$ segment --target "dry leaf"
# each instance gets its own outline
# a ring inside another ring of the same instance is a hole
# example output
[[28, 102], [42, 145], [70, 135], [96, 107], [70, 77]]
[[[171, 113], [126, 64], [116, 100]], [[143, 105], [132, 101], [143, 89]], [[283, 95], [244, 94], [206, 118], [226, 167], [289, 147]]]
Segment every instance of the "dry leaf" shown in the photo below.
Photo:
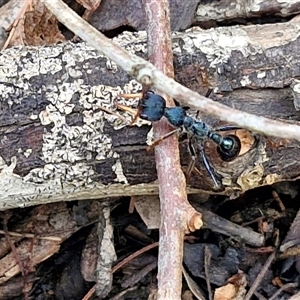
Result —
[[234, 285], [229, 283], [229, 284], [226, 285], [216, 289], [215, 292], [214, 296], [214, 300], [233, 300], [236, 294], [236, 289]]
[[53, 44], [65, 41], [65, 39], [58, 28], [58, 23], [56, 19], [45, 7], [40, 1], [36, 0], [28, 0], [24, 3], [24, 7], [15, 21], [12, 27], [9, 38], [9, 46], [26, 45], [31, 45], [38, 46], [48, 44]]

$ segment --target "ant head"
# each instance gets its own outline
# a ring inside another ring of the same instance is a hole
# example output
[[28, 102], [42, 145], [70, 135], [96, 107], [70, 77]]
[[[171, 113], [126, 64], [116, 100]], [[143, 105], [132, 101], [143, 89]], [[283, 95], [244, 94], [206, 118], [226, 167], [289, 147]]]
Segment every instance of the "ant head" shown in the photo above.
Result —
[[164, 114], [164, 113], [166, 106], [166, 102], [164, 98], [150, 90], [146, 91], [142, 100], [140, 101], [139, 106], [139, 114], [140, 118], [151, 121], [151, 122], [160, 120]]

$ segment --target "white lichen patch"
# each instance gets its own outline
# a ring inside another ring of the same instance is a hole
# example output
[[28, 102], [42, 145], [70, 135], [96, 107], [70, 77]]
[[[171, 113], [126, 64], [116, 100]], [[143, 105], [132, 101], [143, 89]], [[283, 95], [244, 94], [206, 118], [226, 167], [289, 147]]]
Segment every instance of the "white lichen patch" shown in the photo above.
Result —
[[198, 6], [195, 17], [197, 21], [207, 21], [207, 19], [220, 21], [225, 19], [229, 19], [232, 17], [237, 17], [237, 12], [241, 5], [240, 6], [238, 2], [228, 2], [222, 10], [222, 6], [218, 6], [217, 10], [211, 3], [207, 4], [202, 4], [202, 3]]
[[228, 28], [222, 28], [220, 29], [216, 28], [208, 30], [203, 30], [198, 27], [193, 27], [192, 29], [188, 30], [184, 33], [175, 33], [173, 46], [176, 53], [181, 54], [183, 49], [187, 53], [193, 53], [197, 51], [197, 49], [201, 50], [206, 56], [208, 60], [211, 67], [215, 67], [219, 64], [226, 63], [231, 56], [233, 51], [238, 51], [242, 52], [244, 56], [249, 55], [248, 50], [249, 38], [248, 40], [247, 35], [244, 30], [238, 27], [235, 28], [238, 34], [236, 36], [232, 35], [232, 31]]
[[9, 77], [14, 77], [18, 75], [18, 64], [16, 64], [16, 59], [21, 51], [21, 47], [17, 47], [19, 48], [11, 48], [9, 52], [7, 51], [1, 52], [0, 59], [0, 81], [5, 81], [9, 75]]
[[0, 156], [0, 171], [7, 166], [6, 165], [6, 164], [3, 158]]
[[[116, 161], [111, 171], [116, 174], [115, 182], [127, 183], [118, 153], [113, 150], [111, 137], [104, 133], [105, 122], [109, 122], [113, 128], [117, 129], [128, 125], [132, 116], [127, 112], [117, 111], [129, 121], [120, 120], [119, 116], [102, 111], [100, 107], [117, 112], [115, 102], [136, 108], [139, 98], [124, 99], [117, 96], [123, 93], [140, 93], [142, 89], [140, 83], [134, 80], [130, 81], [124, 87], [113, 87], [104, 85], [90, 86], [86, 84], [82, 77], [83, 72], [78, 63], [82, 62], [81, 67], [86, 71], [90, 69], [94, 71], [101, 67], [91, 65], [90, 59], [98, 59], [103, 57], [108, 70], [116, 72], [117, 68], [114, 62], [110, 61], [90, 47], [84, 44], [73, 45], [68, 43], [54, 47], [30, 48], [30, 55], [23, 55], [24, 70], [17, 71], [16, 57], [10, 58], [2, 54], [0, 60], [4, 67], [0, 69], [0, 75], [5, 82], [7, 74], [14, 74], [15, 78], [11, 78], [12, 86], [0, 84], [0, 91], [2, 91], [2, 101], [7, 101], [11, 106], [22, 101], [27, 95], [34, 98], [28, 79], [43, 74], [55, 74], [65, 69], [65, 74], [57, 77], [56, 82], [42, 86], [38, 93], [43, 93], [43, 99], [50, 102], [39, 114], [32, 113], [28, 118], [34, 120], [39, 119], [42, 125], [47, 126], [43, 132], [42, 158], [45, 163], [43, 167], [33, 169], [22, 179], [24, 183], [35, 184], [46, 189], [51, 193], [55, 190], [68, 189], [69, 193], [75, 193], [84, 186], [92, 189], [96, 186], [101, 187], [101, 182], [95, 183], [93, 179], [98, 175], [92, 166], [97, 162], [101, 163], [108, 159], [115, 159]], [[145, 51], [147, 45], [140, 40], [138, 34], [127, 33], [119, 40], [120, 44], [127, 41], [128, 51]], [[72, 115], [75, 106], [81, 107], [79, 124], [70, 125], [67, 118]], [[20, 154], [29, 157], [32, 153], [32, 149], [20, 149]], [[22, 96], [18, 98], [11, 96], [16, 94], [16, 87], [20, 88]], [[133, 37], [137, 44], [136, 48], [131, 46]], [[49, 182], [55, 182], [59, 186], [48, 186]], [[17, 53], [18, 50], [9, 50]], [[74, 99], [79, 102], [75, 105]], [[15, 73], [12, 69], [16, 66]]]
[[266, 72], [264, 71], [258, 71], [257, 74], [257, 78], [260, 79], [267, 77], [266, 76]]
[[106, 64], [107, 71], [108, 70], [112, 72], [112, 73], [116, 73], [118, 71], [118, 67], [116, 63], [113, 61], [109, 59], [107, 59]]
[[147, 53], [147, 35], [145, 31], [135, 32], [130, 32], [126, 31], [114, 38], [113, 37], [113, 42], [114, 42], [123, 48], [125, 48], [128, 52], [133, 53], [140, 52]]
[[[127, 183], [119, 158], [119, 154], [113, 150], [112, 145], [111, 137], [104, 133], [104, 124], [108, 121], [114, 129], [116, 125], [121, 119], [117, 116], [103, 111], [98, 107], [103, 107], [109, 110], [115, 110], [115, 100], [120, 93], [135, 93], [141, 91], [141, 86], [135, 81], [129, 82], [124, 88], [107, 86], [103, 85], [90, 87], [81, 84], [80, 80], [69, 83], [65, 83], [49, 86], [44, 89], [45, 97], [50, 103], [39, 115], [42, 124], [47, 125], [51, 124], [52, 128], [44, 132], [43, 137], [42, 157], [46, 164], [44, 168], [38, 168], [33, 170], [26, 176], [26, 180], [37, 182], [43, 182], [43, 180], [56, 179], [60, 178], [63, 186], [67, 185], [73, 189], [79, 189], [83, 186], [91, 186], [96, 185], [91, 178], [97, 175], [91, 164], [86, 164], [89, 161], [103, 162], [110, 158], [116, 159], [116, 164], [111, 168], [117, 177], [114, 181], [122, 183]], [[81, 125], [69, 125], [67, 121], [67, 116], [73, 112], [74, 104], [70, 102], [76, 92], [78, 99], [78, 104], [83, 108], [82, 115], [83, 117]], [[128, 106], [128, 100], [120, 99], [120, 102]], [[138, 99], [131, 99], [129, 102], [137, 104]], [[122, 127], [128, 125], [123, 123]]]
[[[122, 87], [112, 87], [103, 85], [91, 87], [91, 94], [86, 95], [85, 100], [82, 104], [85, 108], [90, 109], [98, 111], [99, 112], [94, 113], [89, 110], [84, 113], [87, 119], [90, 119], [89, 115], [93, 114], [92, 118], [104, 118], [117, 130], [129, 125], [133, 117], [136, 113], [139, 99], [138, 97], [127, 98], [119, 97], [119, 95], [124, 94], [140, 94], [142, 89], [141, 84], [135, 80], [131, 80], [121, 88]], [[152, 124], [150, 122], [140, 119], [139, 118], [135, 124], [137, 126], [148, 125]], [[117, 108], [117, 104], [123, 105], [129, 108], [133, 112], [118, 110]], [[108, 111], [101, 111], [101, 107]], [[123, 119], [120, 118], [119, 115], [123, 115]], [[124, 117], [127, 120], [124, 123]]]
[[67, 43], [63, 45], [62, 57], [62, 61], [65, 65], [66, 70], [67, 69], [77, 67], [79, 62], [84, 62], [89, 59], [92, 58], [94, 59], [105, 56], [100, 53], [98, 53], [95, 49], [84, 43], [75, 44], [69, 43]]
[[115, 164], [114, 164], [112, 168], [115, 173], [117, 177], [118, 178], [114, 180], [121, 183], [122, 183], [122, 182], [127, 184], [128, 182], [126, 176], [124, 174], [121, 162], [118, 158]]
[[45, 93], [46, 91], [47, 99], [54, 105], [50, 105], [47, 109], [50, 111], [54, 111], [58, 110], [59, 113], [65, 114], [69, 114], [73, 111], [72, 110], [75, 105], [70, 103], [75, 92], [77, 92], [80, 87], [82, 83], [81, 79], [77, 80], [72, 83], [63, 83], [51, 86], [48, 86], [44, 88]]
[[31, 155], [33, 150], [31, 149], [26, 149], [24, 152], [24, 156], [27, 158]]
[[38, 119], [38, 115], [36, 114], [31, 114], [29, 118], [32, 120], [37, 120]]
[[154, 134], [153, 129], [152, 127], [150, 131], [149, 131], [147, 135], [146, 144], [149, 146], [153, 144], [154, 138]]
[[252, 80], [250, 80], [248, 75], [244, 75], [246, 76], [243, 76], [241, 80], [240, 81], [240, 82], [242, 86], [246, 86], [250, 85], [251, 81]]

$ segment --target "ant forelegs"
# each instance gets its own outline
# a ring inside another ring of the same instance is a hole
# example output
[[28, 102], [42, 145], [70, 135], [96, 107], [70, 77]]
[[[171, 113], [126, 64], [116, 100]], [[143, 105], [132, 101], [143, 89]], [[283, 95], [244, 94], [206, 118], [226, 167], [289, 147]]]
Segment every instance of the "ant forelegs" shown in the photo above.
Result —
[[117, 117], [125, 123], [125, 124], [128, 123], [128, 120], [121, 115], [120, 115], [117, 113], [111, 110], [101, 106], [99, 106], [97, 110], [94, 111], [94, 113], [98, 111], [100, 111], [100, 110], [115, 116]]
[[[138, 110], [136, 111], [132, 109], [132, 108], [125, 105], [120, 104], [116, 103], [116, 107], [121, 110], [126, 111], [133, 115], [133, 118], [129, 125], [133, 125], [137, 120], [140, 114], [140, 109], [141, 111], [140, 105], [138, 105]], [[143, 97], [143, 93], [138, 93], [134, 94], [122, 94], [118, 95], [118, 98], [138, 98], [142, 99]]]
[[116, 97], [121, 98], [141, 98], [143, 97], [143, 93], [132, 93], [130, 94], [120, 94]]
[[171, 136], [176, 133], [181, 131], [181, 128], [177, 128], [173, 130], [162, 136], [156, 140], [149, 146], [147, 147], [147, 151], [150, 151], [151, 150], [161, 142], [167, 138]]

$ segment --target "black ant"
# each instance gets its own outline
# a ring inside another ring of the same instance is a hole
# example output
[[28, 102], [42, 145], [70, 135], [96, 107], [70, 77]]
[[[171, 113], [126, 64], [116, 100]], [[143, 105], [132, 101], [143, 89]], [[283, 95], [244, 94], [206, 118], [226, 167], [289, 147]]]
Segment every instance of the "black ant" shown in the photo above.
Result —
[[[142, 98], [139, 100], [138, 107], [138, 111], [131, 123], [132, 125], [138, 117], [151, 122], [159, 121], [164, 116], [175, 129], [156, 140], [150, 147], [150, 149], [154, 147], [163, 140], [178, 132], [179, 133], [186, 133], [189, 140], [188, 145], [192, 160], [188, 168], [187, 173], [189, 175], [194, 168], [196, 157], [196, 153], [194, 149], [192, 141], [195, 140], [199, 147], [204, 165], [213, 180], [215, 187], [219, 187], [219, 185], [213, 170], [205, 154], [203, 145], [206, 139], [210, 139], [217, 145], [220, 156], [224, 161], [229, 161], [235, 158], [239, 154], [241, 147], [241, 141], [234, 135], [223, 136], [217, 132], [240, 129], [240, 127], [228, 126], [221, 127], [213, 130], [205, 123], [197, 120], [186, 113], [187, 108], [179, 106], [171, 107], [166, 107], [166, 102], [163, 97], [149, 90], [142, 94]], [[122, 94], [117, 97], [132, 97], [132, 94]], [[118, 105], [119, 108], [127, 110], [124, 106]]]

